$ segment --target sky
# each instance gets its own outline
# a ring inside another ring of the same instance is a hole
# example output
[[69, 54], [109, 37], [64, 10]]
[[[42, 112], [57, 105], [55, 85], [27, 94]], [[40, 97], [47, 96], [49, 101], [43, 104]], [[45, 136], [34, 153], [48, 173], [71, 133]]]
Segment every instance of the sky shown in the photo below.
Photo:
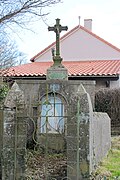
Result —
[[[17, 34], [14, 37], [18, 45], [20, 51], [25, 52], [23, 53], [27, 54], [28, 63], [30, 58], [31, 58], [42, 50], [53, 42], [55, 41], [55, 33], [53, 32], [49, 32], [48, 30], [48, 26], [54, 26], [55, 24], [55, 19], [57, 18], [61, 19], [59, 23], [63, 26], [68, 26], [68, 31], [70, 30], [79, 24], [79, 18], [78, 18], [80, 15], [80, 25], [84, 26], [84, 19], [92, 19], [92, 32], [96, 34], [102, 38], [106, 40], [112, 44], [120, 48], [120, 0], [62, 0], [62, 3], [57, 4], [48, 8], [43, 9], [43, 12], [50, 12], [48, 13], [50, 14], [36, 22], [31, 22], [31, 25], [28, 25], [28, 29], [32, 29], [30, 30], [21, 30], [19, 33], [19, 38]], [[67, 32], [61, 32], [61, 36], [65, 34]]]

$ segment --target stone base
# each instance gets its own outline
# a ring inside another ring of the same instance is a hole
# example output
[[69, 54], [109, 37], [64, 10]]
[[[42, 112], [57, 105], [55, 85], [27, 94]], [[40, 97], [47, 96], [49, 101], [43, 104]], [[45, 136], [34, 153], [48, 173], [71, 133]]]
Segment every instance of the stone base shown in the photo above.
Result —
[[57, 79], [60, 80], [58, 79], [63, 80], [68, 80], [68, 71], [67, 70], [64, 66], [58, 67], [53, 66], [48, 69], [47, 70], [47, 80], [53, 79]]

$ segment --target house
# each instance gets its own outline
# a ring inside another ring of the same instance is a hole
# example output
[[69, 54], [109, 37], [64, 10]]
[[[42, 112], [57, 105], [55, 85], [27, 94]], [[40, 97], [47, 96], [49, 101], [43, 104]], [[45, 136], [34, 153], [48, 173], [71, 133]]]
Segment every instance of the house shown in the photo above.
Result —
[[[75, 27], [60, 38], [61, 50], [61, 57], [63, 58], [63, 62], [64, 66], [68, 69], [69, 80], [95, 80], [96, 82], [96, 88], [105, 87], [115, 88], [120, 87], [120, 49], [114, 46], [110, 43], [106, 41], [92, 32], [92, 20], [90, 19], [85, 19], [84, 22], [84, 27], [80, 25], [79, 25]], [[15, 67], [10, 68], [9, 72], [5, 75], [10, 77], [19, 78], [28, 78], [28, 77], [32, 79], [46, 79], [46, 72], [47, 68], [51, 66], [52, 62], [52, 55], [51, 51], [55, 48], [55, 42], [53, 42], [53, 43], [33, 57], [31, 59], [31, 63], [26, 64]]]

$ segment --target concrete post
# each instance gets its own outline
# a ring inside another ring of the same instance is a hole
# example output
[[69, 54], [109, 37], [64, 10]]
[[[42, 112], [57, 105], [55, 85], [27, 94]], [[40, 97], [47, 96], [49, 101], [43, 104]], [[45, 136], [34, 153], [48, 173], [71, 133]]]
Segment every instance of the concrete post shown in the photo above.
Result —
[[72, 180], [76, 179], [77, 180], [81, 180], [85, 179], [88, 180], [90, 176], [90, 173], [92, 169], [92, 161], [93, 157], [92, 153], [93, 139], [93, 135], [92, 124], [93, 114], [91, 101], [88, 93], [87, 93], [82, 85], [81, 84], [76, 95], [76, 98], [73, 98], [72, 103], [71, 101], [72, 107], [73, 108], [69, 108], [70, 110], [71, 117], [69, 117], [67, 125], [67, 160], [68, 158], [67, 167], [67, 174], [68, 178]]
[[24, 95], [22, 91], [21, 91], [16, 83], [14, 83], [5, 100], [4, 107], [4, 120], [3, 139], [3, 150], [2, 169], [2, 179], [5, 180], [14, 180], [25, 179], [25, 160], [26, 142], [27, 122], [25, 110]]

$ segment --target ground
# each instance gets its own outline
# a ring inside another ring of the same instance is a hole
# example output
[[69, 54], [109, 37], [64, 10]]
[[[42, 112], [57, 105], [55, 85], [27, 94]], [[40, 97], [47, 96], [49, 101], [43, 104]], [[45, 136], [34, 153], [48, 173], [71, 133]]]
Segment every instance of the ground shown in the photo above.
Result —
[[27, 171], [26, 169], [27, 176], [27, 180], [42, 180], [47, 179], [54, 180], [54, 178], [58, 180], [59, 178], [57, 177], [60, 177], [60, 179], [64, 178], [66, 175], [66, 169], [67, 167], [66, 162], [66, 158], [64, 154], [63, 153], [55, 154], [46, 154], [42, 153], [39, 151], [28, 151], [27, 156]]
[[[53, 180], [57, 179], [57, 180], [61, 179], [66, 176], [66, 166], [67, 168], [66, 157], [64, 153], [55, 154], [57, 153], [51, 154], [45, 154], [41, 151], [34, 151], [29, 150], [27, 154], [27, 171], [26, 169], [27, 176], [27, 180], [42, 180], [46, 179], [46, 173], [48, 179]], [[108, 154], [99, 165], [93, 174], [91, 178], [91, 180], [120, 180], [120, 136], [115, 136], [111, 138], [111, 149]], [[45, 170], [48, 169], [47, 171]]]

